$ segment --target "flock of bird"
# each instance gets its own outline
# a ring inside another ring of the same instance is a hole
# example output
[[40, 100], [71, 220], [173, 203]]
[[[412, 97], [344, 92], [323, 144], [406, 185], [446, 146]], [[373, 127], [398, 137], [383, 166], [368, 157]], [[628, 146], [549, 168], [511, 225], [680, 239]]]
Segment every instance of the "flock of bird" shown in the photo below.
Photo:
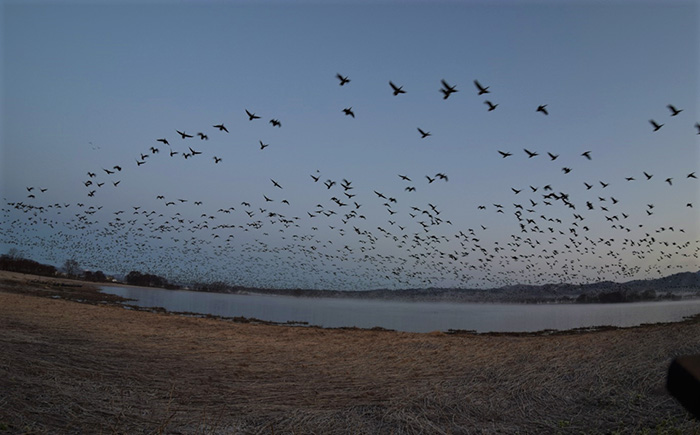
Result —
[[[415, 202], [414, 196], [421, 183], [432, 187], [450, 180], [446, 173], [398, 174], [387, 189], [361, 189], [349, 179], [316, 171], [302, 176], [307, 181], [304, 194], [314, 205], [296, 209], [283, 194], [289, 190], [283, 181], [269, 177], [268, 191], [257, 198], [242, 192], [236, 201], [213, 205], [198, 199], [172, 197], [162, 192], [152, 192], [152, 202], [115, 210], [98, 202], [104, 185], [120, 190], [123, 172], [141, 169], [154, 159], [208, 159], [214, 166], [224, 162], [223, 156], [211, 154], [206, 145], [211, 136], [231, 134], [224, 123], [218, 122], [194, 134], [175, 127], [170, 134], [176, 138], [158, 137], [129, 163], [120, 162], [86, 170], [84, 199], [73, 202], [41, 200], [50, 188], [27, 186], [27, 197], [5, 200], [0, 233], [6, 245], [38, 253], [58, 265], [71, 256], [87, 269], [123, 274], [136, 270], [162, 275], [175, 282], [218, 281], [253, 287], [290, 287], [359, 289], [426, 287], [449, 284], [455, 287], [480, 287], [551, 282], [589, 282], [606, 279], [654, 278], [692, 265], [699, 266], [700, 244], [684, 236], [686, 229], [672, 224], [660, 225], [646, 220], [659, 211], [651, 201], [643, 210], [626, 208], [625, 200], [614, 193], [617, 183], [696, 183], [695, 171], [657, 178], [648, 167], [615, 179], [583, 180], [581, 191], [563, 192], [556, 184], [532, 185], [523, 174], [522, 185], [503, 187], [505, 198], [496, 202], [472, 204], [484, 216], [481, 222], [463, 223], [448, 215], [439, 204]], [[553, 164], [560, 156], [554, 152], [527, 149], [493, 149], [494, 158], [546, 159]], [[490, 234], [490, 222], [502, 215], [511, 219], [511, 234]], [[437, 92], [446, 100], [461, 90], [443, 79]], [[409, 91], [389, 80], [387, 92], [398, 98]], [[250, 122], [264, 122], [258, 114], [244, 107], [240, 116]], [[581, 163], [595, 161], [595, 154], [588, 149], [576, 154]], [[477, 96], [491, 94], [490, 88], [473, 79]], [[694, 198], [679, 198], [678, 206], [692, 210]], [[550, 115], [546, 104], [535, 104], [532, 109], [543, 116]], [[349, 76], [336, 75], [340, 87], [352, 87]], [[596, 236], [596, 228], [612, 229], [618, 236]], [[417, 125], [418, 139], [428, 139], [432, 133]], [[338, 110], [347, 117], [356, 118], [355, 110], [350, 106]], [[498, 110], [499, 104], [484, 99], [487, 112]], [[273, 128], [283, 128], [280, 119], [273, 117], [266, 122]], [[684, 111], [669, 104], [670, 117], [677, 117]], [[652, 134], [666, 125], [651, 119]], [[566, 176], [574, 172], [571, 165], [556, 169]], [[259, 150], [267, 153], [269, 144], [258, 140]]]

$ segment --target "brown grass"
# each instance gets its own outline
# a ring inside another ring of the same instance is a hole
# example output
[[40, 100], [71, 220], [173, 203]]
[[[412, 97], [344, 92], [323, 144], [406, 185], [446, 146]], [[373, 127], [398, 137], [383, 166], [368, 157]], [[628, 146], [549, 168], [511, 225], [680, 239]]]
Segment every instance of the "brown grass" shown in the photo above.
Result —
[[338, 330], [253, 324], [124, 309], [90, 287], [60, 287], [52, 280], [0, 272], [0, 433], [333, 433], [700, 433], [700, 428], [664, 389], [666, 370], [673, 356], [700, 352], [700, 322], [697, 318], [681, 323], [592, 332], [545, 335], [420, 334], [369, 330]]

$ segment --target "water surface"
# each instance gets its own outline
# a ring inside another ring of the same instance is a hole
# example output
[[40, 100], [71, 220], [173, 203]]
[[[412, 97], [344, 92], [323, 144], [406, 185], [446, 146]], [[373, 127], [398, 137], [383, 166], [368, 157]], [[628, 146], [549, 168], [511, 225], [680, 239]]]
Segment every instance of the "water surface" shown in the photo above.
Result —
[[144, 307], [162, 307], [169, 311], [209, 314], [227, 317], [241, 316], [275, 322], [296, 321], [326, 327], [350, 327], [369, 328], [376, 327], [413, 332], [446, 331], [450, 329], [472, 330], [479, 332], [530, 332], [548, 329], [559, 330], [607, 325], [625, 327], [649, 323], [680, 321], [685, 317], [700, 313], [700, 299], [677, 301], [644, 302], [611, 304], [510, 304], [443, 302], [417, 302], [365, 299], [317, 298], [265, 295], [241, 295], [131, 287], [102, 287], [104, 292], [136, 300], [128, 303]]

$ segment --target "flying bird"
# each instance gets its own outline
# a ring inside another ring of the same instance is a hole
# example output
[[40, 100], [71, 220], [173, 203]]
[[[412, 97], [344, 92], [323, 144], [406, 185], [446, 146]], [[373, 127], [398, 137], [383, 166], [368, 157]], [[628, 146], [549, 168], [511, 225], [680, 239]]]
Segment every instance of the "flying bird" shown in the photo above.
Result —
[[671, 112], [671, 116], [676, 116], [682, 112], [684, 110], [682, 109], [678, 109], [674, 106], [672, 104], [668, 104], [667, 107]]
[[528, 158], [530, 158], [540, 155], [536, 152], [533, 152], [526, 149], [523, 150], [528, 154]]
[[274, 127], [276, 127], [280, 128], [281, 126], [281, 122], [279, 120], [275, 119], [272, 119], [268, 122]]
[[443, 78], [441, 81], [442, 86], [444, 87], [439, 90], [443, 93], [443, 99], [447, 99], [452, 93], [458, 92], [457, 88], [456, 90], [456, 85], [452, 86], [450, 86]]
[[342, 86], [343, 86], [349, 82], [351, 81], [346, 75], [345, 77], [338, 73], [336, 76], [340, 81], [339, 85]]
[[539, 105], [536, 111], [539, 112], [543, 113], [544, 115], [548, 115], [548, 112], [546, 108], [547, 106], [546, 104], [544, 105]]
[[654, 129], [654, 131], [658, 131], [660, 128], [664, 126], [664, 124], [659, 124], [652, 119], [651, 120], [650, 118], [649, 123], [651, 123]]
[[511, 156], [512, 156], [512, 153], [506, 152], [505, 152], [498, 150], [498, 153], [504, 158]]
[[424, 131], [420, 128], [417, 128], [417, 129], [421, 135], [421, 137], [422, 139], [427, 137], [432, 135], [430, 134], [432, 133]]
[[546, 153], [549, 155], [549, 156], [551, 160], [552, 161], [556, 160], [559, 156], [560, 155], [556, 155], [549, 152]]
[[406, 93], [407, 92], [402, 89], [402, 86], [398, 86], [396, 85], [391, 81], [388, 82], [393, 90], [393, 95], [395, 96]]
[[269, 144], [265, 144], [260, 140], [259, 139], [260, 146], [260, 150], [262, 150], [267, 147], [269, 146]]
[[177, 133], [181, 135], [182, 139], [188, 138], [192, 138], [194, 136], [185, 133], [178, 130], [176, 130]]
[[352, 107], [348, 107], [350, 108], [346, 108], [342, 109], [346, 116], [352, 116], [354, 119], [355, 117], [355, 115], [353, 111], [352, 112]]
[[198, 132], [197, 134], [200, 138], [200, 140], [208, 140], [208, 136], [205, 134], [201, 132]]
[[484, 87], [477, 81], [479, 80], [474, 80], [474, 83], [478, 90], [478, 95], [486, 94], [491, 92], [489, 90], [488, 92], [489, 86]]
[[196, 151], [194, 150], [190, 147], [188, 147], [191, 152], [191, 155], [194, 156], [200, 154], [202, 154], [202, 152]]
[[218, 128], [220, 132], [221, 131], [224, 131], [228, 133], [230, 132], [226, 128], [223, 123], [221, 124], [213, 125], [214, 128]]
[[490, 101], [489, 100], [485, 100], [484, 103], [488, 105], [488, 111], [492, 111], [495, 110], [498, 105], [499, 104], [494, 104]]
[[245, 111], [249, 118], [249, 121], [253, 121], [254, 119], [258, 119], [261, 117], [259, 116], [258, 116], [254, 113], [252, 113], [246, 109]]
[[592, 160], [591, 156], [590, 155], [591, 151], [587, 151], [581, 154], [581, 156], [583, 156], [587, 158], [588, 160]]

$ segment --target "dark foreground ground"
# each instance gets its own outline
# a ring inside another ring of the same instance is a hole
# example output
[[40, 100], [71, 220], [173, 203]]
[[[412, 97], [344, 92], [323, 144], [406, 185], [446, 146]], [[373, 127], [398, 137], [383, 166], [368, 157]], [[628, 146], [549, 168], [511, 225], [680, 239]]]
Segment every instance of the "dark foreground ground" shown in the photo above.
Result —
[[441, 333], [420, 334], [354, 329], [335, 330], [255, 324], [132, 310], [116, 305], [117, 297], [103, 295], [86, 284], [0, 272], [0, 433], [34, 433], [253, 433], [274, 434], [485, 433], [700, 433], [700, 427], [665, 390], [665, 374], [673, 356], [700, 352], [700, 319], [695, 318], [682, 323], [556, 334], [449, 335]]

